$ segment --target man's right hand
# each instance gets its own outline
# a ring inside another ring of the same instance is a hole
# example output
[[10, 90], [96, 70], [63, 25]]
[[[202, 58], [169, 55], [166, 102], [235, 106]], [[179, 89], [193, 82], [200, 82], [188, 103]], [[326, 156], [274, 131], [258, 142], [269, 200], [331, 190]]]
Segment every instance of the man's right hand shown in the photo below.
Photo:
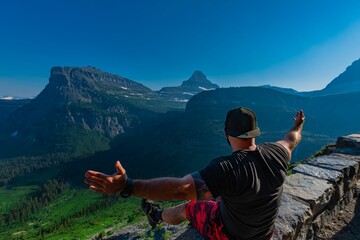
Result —
[[103, 194], [114, 194], [119, 193], [125, 189], [127, 178], [126, 172], [124, 168], [122, 166], [118, 160], [115, 164], [115, 167], [117, 171], [116, 173], [112, 175], [108, 175], [100, 172], [89, 170], [87, 171], [85, 175], [86, 179], [83, 181], [87, 184], [90, 185], [89, 188], [90, 190]]
[[301, 111], [300, 109], [300, 112], [299, 110], [294, 118], [294, 126], [295, 128], [302, 127], [303, 123], [304, 125], [305, 120], [305, 116], [302, 109]]
[[296, 115], [294, 118], [294, 125], [286, 135], [285, 135], [283, 140], [277, 142], [285, 147], [290, 155], [291, 156], [292, 151], [297, 145], [300, 142], [301, 138], [303, 125], [305, 121], [305, 116], [303, 110], [299, 110], [301, 111], [297, 111]]

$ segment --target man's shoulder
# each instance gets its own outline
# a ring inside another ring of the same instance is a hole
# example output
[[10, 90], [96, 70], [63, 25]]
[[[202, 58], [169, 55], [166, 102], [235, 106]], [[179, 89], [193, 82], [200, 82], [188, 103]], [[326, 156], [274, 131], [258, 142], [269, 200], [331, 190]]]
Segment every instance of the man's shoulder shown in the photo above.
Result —
[[258, 145], [259, 147], [259, 151], [262, 152], [266, 152], [279, 153], [279, 155], [283, 157], [286, 161], [288, 161], [290, 160], [290, 156], [289, 153], [285, 147], [281, 144], [277, 142], [266, 142]]
[[286, 150], [284, 146], [281, 144], [277, 142], [265, 142], [257, 145], [260, 146], [263, 150], [264, 148], [267, 149], [282, 149]]

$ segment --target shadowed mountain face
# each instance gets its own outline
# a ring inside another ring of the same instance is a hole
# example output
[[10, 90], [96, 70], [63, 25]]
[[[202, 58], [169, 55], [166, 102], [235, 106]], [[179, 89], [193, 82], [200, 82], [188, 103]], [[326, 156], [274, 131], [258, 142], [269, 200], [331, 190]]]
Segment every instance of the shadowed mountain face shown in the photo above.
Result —
[[[177, 100], [166, 94], [159, 94], [141, 84], [120, 76], [104, 72], [92, 67], [53, 67], [51, 73], [48, 84], [42, 92], [28, 104], [19, 108], [11, 114], [6, 114], [7, 119], [1, 127], [0, 137], [6, 144], [0, 147], [0, 156], [8, 153], [23, 154], [38, 154], [50, 152], [71, 152], [79, 154], [85, 152], [106, 149], [110, 140], [116, 136], [129, 132], [139, 132], [144, 125], [157, 120], [160, 114], [172, 110], [184, 110], [186, 102]], [[213, 84], [200, 72], [195, 72], [189, 80], [183, 82], [181, 89], [189, 93], [194, 94], [218, 85]], [[23, 146], [20, 152], [15, 150], [19, 145]]]
[[10, 146], [0, 152], [4, 153], [21, 145], [21, 149], [26, 153], [63, 152], [79, 152], [97, 150], [105, 148], [108, 141], [115, 136], [136, 128], [143, 123], [156, 116], [159, 112], [167, 110], [165, 104], [159, 104], [162, 100], [159, 95], [143, 85], [122, 77], [103, 72], [97, 69], [89, 67], [80, 68], [74, 67], [54, 67], [51, 71], [49, 83], [37, 97], [28, 104], [18, 109], [10, 115], [2, 127], [1, 136]]
[[209, 90], [213, 90], [219, 88], [219, 86], [218, 85], [213, 83], [207, 79], [205, 75], [200, 71], [195, 71], [189, 79], [185, 81], [183, 81], [181, 85], [176, 87], [166, 87], [162, 88], [159, 92], [162, 96], [165, 96], [173, 101], [178, 102], [188, 102], [189, 99], [193, 96], [203, 91]]

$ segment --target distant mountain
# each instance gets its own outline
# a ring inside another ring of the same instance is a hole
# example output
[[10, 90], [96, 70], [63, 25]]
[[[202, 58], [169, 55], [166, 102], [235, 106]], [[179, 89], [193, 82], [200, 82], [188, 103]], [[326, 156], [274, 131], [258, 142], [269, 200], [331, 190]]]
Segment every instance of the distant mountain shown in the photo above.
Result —
[[308, 97], [324, 96], [327, 95], [342, 94], [351, 93], [360, 91], [360, 59], [354, 61], [350, 66], [346, 68], [346, 70], [333, 80], [323, 89], [314, 91], [304, 92], [295, 93], [295, 94]]
[[307, 97], [314, 97], [330, 95], [341, 94], [351, 93], [360, 91], [360, 59], [354, 61], [346, 70], [328, 84], [324, 89], [312, 91], [304, 92], [300, 92], [290, 88], [284, 88], [268, 85], [263, 85], [259, 87], [263, 87], [273, 89], [284, 93], [302, 96]]
[[297, 91], [291, 88], [286, 88], [278, 87], [270, 85], [261, 85], [263, 86], [259, 86], [261, 87], [273, 89], [278, 91], [281, 92], [289, 94], [299, 95], [301, 94]]
[[160, 95], [164, 96], [171, 99], [172, 101], [177, 102], [182, 102], [186, 103], [193, 96], [203, 91], [209, 90], [213, 90], [219, 88], [219, 86], [218, 85], [213, 83], [209, 80], [207, 78], [201, 71], [195, 71], [192, 75], [188, 80], [183, 81], [181, 85], [176, 87], [165, 87], [158, 91]]
[[345, 93], [356, 92], [360, 91], [360, 59], [355, 61], [342, 73], [331, 82], [323, 89], [321, 91], [322, 94], [330, 95], [331, 94], [340, 94]]
[[[134, 131], [143, 123], [156, 116], [159, 112], [163, 112], [167, 109], [162, 102], [166, 103], [159, 95], [143, 85], [123, 77], [107, 73], [91, 67], [53, 67], [51, 71], [49, 83], [37, 97], [26, 105], [19, 108], [9, 116], [1, 127], [1, 134], [0, 138], [11, 145], [0, 147], [0, 154], [20, 146], [24, 153], [65, 152], [74, 152], [78, 153], [105, 148], [110, 139], [117, 135], [130, 131]], [[14, 151], [18, 154], [22, 151]]]
[[[165, 88], [160, 92], [155, 92], [141, 84], [126, 78], [105, 72], [92, 67], [53, 67], [48, 84], [38, 96], [27, 104], [2, 117], [4, 124], [0, 126], [0, 139], [7, 143], [0, 147], [0, 155], [6, 156], [11, 152], [18, 154], [39, 154], [53, 152], [67, 152], [81, 154], [90, 151], [95, 151], [108, 148], [110, 140], [119, 135], [132, 132], [138, 132], [147, 124], [152, 121], [157, 121], [166, 111], [179, 110], [184, 111], [186, 102], [191, 96], [203, 91], [218, 88], [216, 84], [209, 82], [203, 73], [196, 71], [191, 78], [185, 81], [179, 87]], [[21, 151], [13, 151], [21, 145]], [[176, 98], [176, 94], [180, 94], [181, 98]]]
[[[0, 157], [9, 153], [22, 154], [39, 154], [51, 152], [69, 152], [79, 154], [107, 149], [111, 146], [124, 152], [129, 156], [137, 144], [143, 141], [148, 146], [142, 146], [154, 155], [159, 146], [172, 152], [178, 152], [177, 148], [198, 147], [210, 152], [222, 153], [226, 146], [217, 148], [215, 144], [223, 144], [216, 139], [222, 139], [223, 119], [228, 109], [239, 106], [246, 106], [254, 109], [260, 118], [269, 125], [262, 127], [263, 133], [259, 140], [272, 141], [283, 136], [290, 126], [285, 126], [296, 110], [304, 109], [308, 118], [307, 129], [310, 138], [303, 140], [304, 155], [308, 155], [311, 148], [315, 150], [339, 135], [358, 131], [359, 114], [353, 109], [358, 109], [359, 90], [357, 76], [360, 65], [358, 60], [323, 90], [308, 95], [294, 90], [266, 85], [261, 87], [237, 88], [220, 89], [218, 85], [211, 83], [202, 72], [196, 70], [190, 78], [177, 87], [166, 87], [156, 92], [139, 83], [123, 77], [105, 72], [92, 67], [52, 67], [49, 83], [39, 95], [28, 103], [18, 108], [4, 119], [0, 127], [0, 141], [5, 142], [0, 147]], [[140, 158], [146, 157], [147, 151], [137, 153]], [[294, 155], [298, 160], [302, 156], [300, 152]], [[130, 142], [134, 135], [134, 147]], [[182, 112], [187, 101], [185, 113]], [[160, 153], [167, 157], [168, 153]], [[209, 149], [207, 144], [213, 144]]]

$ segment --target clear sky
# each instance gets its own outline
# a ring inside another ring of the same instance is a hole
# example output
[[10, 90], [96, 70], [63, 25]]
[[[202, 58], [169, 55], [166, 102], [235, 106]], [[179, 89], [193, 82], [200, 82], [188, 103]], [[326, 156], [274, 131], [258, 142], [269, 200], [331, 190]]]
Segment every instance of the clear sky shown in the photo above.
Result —
[[176, 86], [189, 77], [195, 69], [203, 71], [209, 79], [222, 87], [235, 86], [249, 86], [266, 84], [293, 88], [301, 91], [316, 90], [324, 87], [354, 61], [360, 58], [360, 1], [316, 0], [272, 0], [245, 1], [237, 0], [110, 0], [3, 0], [0, 4], [0, 96], [8, 95], [24, 97], [35, 96], [47, 85], [51, 66], [93, 66], [108, 72], [120, 75], [141, 83], [155, 90], [165, 86]]

